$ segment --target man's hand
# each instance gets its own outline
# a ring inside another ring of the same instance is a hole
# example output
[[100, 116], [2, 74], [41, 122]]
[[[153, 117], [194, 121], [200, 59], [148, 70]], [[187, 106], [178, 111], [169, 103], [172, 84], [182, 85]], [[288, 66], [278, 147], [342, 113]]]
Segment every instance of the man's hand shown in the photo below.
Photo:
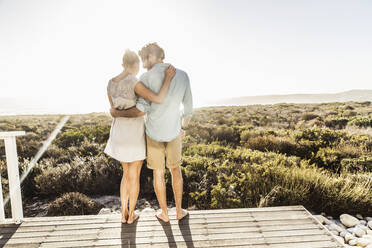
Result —
[[115, 118], [118, 117], [118, 114], [116, 109], [114, 108], [110, 108], [110, 112], [111, 116]]
[[128, 109], [123, 110], [119, 110], [114, 108], [111, 108], [110, 111], [111, 116], [115, 118], [117, 117], [121, 117], [132, 118], [139, 117], [145, 115], [145, 113], [139, 110], [138, 110], [135, 106]]
[[186, 131], [183, 129], [181, 129], [181, 138], [184, 139], [186, 134]]

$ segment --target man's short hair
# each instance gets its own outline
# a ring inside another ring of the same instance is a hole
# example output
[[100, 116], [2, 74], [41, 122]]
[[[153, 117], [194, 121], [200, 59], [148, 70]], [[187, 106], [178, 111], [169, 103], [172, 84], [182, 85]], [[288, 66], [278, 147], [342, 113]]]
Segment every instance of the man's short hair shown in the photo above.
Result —
[[150, 53], [151, 54], [152, 54], [158, 58], [162, 60], [165, 58], [164, 50], [155, 42], [154, 43], [150, 43], [144, 46], [138, 53], [142, 60], [147, 59]]

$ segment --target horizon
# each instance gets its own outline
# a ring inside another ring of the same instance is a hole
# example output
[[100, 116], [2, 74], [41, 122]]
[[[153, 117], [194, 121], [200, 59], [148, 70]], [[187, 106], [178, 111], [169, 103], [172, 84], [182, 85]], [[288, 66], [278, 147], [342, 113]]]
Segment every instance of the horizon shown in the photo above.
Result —
[[[6, 104], [5, 109], [0, 109], [0, 116], [31, 115], [58, 115], [62, 114], [65, 115], [84, 114], [109, 112], [109, 105], [107, 108], [93, 109], [85, 105], [82, 105], [75, 101], [69, 102], [68, 106], [64, 105], [56, 104], [46, 107], [42, 103], [49, 97], [41, 98], [33, 98], [29, 96], [27, 97], [23, 97], [22, 99], [13, 97], [0, 97], [0, 105], [6, 101], [10, 101], [10, 103]], [[267, 105], [282, 104], [319, 104], [324, 103], [341, 102], [331, 98], [315, 99], [307, 98], [303, 99], [297, 98], [295, 101], [293, 97], [290, 101], [286, 101], [283, 97], [288, 97], [312, 95], [318, 96], [328, 96], [355, 93], [367, 92], [370, 94], [368, 100], [372, 100], [372, 90], [364, 89], [351, 89], [351, 90], [334, 93], [304, 94], [282, 94], [266, 95], [244, 96], [229, 98], [221, 98], [202, 104], [194, 105], [194, 109], [198, 109], [208, 107], [231, 106]], [[348, 95], [343, 102], [362, 102], [367, 101], [365, 97], [361, 100], [356, 99], [355, 95]], [[54, 97], [51, 100], [61, 100]], [[261, 100], [252, 100], [256, 98], [261, 98]], [[282, 97], [279, 101], [278, 97]], [[268, 99], [272, 97], [275, 99]], [[244, 102], [238, 102], [242, 100]], [[76, 104], [79, 104], [78, 108]]]
[[[371, 87], [372, 77], [372, 34], [368, 31], [372, 23], [372, 3], [368, 1], [317, 1], [313, 2], [297, 1], [228, 1], [193, 1], [174, 3], [168, 0], [154, 2], [148, 1], [75, 1], [37, 0], [30, 2], [23, 0], [2, 0], [0, 4], [0, 54], [0, 67], [4, 69], [0, 75], [0, 98], [9, 97], [19, 99], [26, 97], [42, 98], [46, 105], [62, 104], [56, 100], [64, 97], [98, 110], [109, 107], [106, 90], [108, 80], [121, 72], [121, 58], [126, 48], [137, 51], [146, 43], [156, 41], [165, 51], [165, 61], [187, 72], [190, 78], [195, 107], [201, 106], [211, 101], [249, 96], [304, 94], [335, 94], [355, 89], [367, 89]], [[137, 78], [144, 72], [142, 66]]]

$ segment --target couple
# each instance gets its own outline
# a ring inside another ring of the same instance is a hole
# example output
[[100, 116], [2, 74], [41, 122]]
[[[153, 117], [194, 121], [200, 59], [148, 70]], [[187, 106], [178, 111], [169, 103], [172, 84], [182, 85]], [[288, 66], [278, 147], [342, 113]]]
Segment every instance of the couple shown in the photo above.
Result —
[[[139, 179], [143, 160], [147, 157], [147, 167], [153, 170], [153, 185], [162, 212], [156, 214], [157, 218], [165, 222], [169, 222], [168, 211], [166, 201], [166, 190], [164, 177], [165, 166], [170, 170], [172, 178], [172, 185], [176, 206], [176, 216], [179, 221], [189, 214], [182, 208], [183, 180], [180, 166], [182, 161], [181, 157], [182, 141], [185, 134], [184, 128], [188, 125], [192, 115], [193, 108], [192, 97], [188, 75], [183, 71], [163, 62], [164, 58], [164, 50], [155, 43], [150, 43], [143, 47], [139, 52], [144, 68], [148, 70], [138, 80], [136, 76], [139, 71], [139, 59], [136, 53], [127, 50], [123, 57], [123, 72], [109, 81], [107, 88], [108, 97], [111, 106], [110, 113], [114, 117], [111, 127], [110, 136], [104, 151], [110, 156], [120, 161], [123, 167], [123, 175], [120, 187], [121, 210], [122, 218], [121, 222], [130, 224], [140, 217], [134, 212], [139, 192]], [[184, 107], [182, 113], [180, 109], [181, 103]]]

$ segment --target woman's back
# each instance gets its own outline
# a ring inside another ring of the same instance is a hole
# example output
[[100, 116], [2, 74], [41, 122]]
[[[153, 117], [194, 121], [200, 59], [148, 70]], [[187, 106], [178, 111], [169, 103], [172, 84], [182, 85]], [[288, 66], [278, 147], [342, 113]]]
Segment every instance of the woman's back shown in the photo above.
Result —
[[115, 109], [127, 109], [136, 105], [137, 96], [136, 95], [134, 90], [135, 84], [139, 81], [136, 77], [132, 75], [128, 75], [123, 79], [118, 82], [114, 82], [112, 79], [108, 82], [107, 91], [108, 94], [111, 98]]

